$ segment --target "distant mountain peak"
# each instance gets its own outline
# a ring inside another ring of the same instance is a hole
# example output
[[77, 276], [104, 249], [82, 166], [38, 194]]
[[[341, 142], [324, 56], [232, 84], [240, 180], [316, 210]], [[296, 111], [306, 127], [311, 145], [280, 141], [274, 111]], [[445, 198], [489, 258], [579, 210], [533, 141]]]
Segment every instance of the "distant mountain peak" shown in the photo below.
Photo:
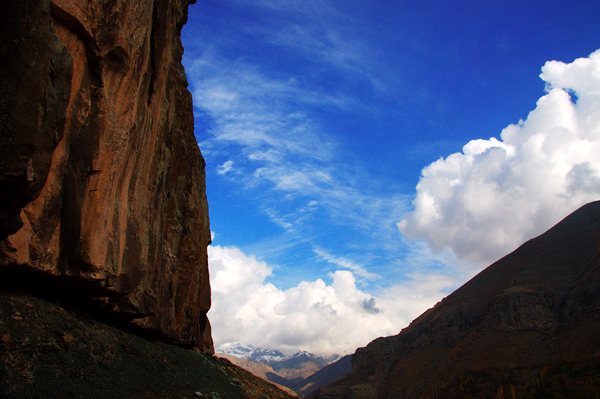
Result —
[[286, 354], [277, 349], [260, 347], [250, 344], [245, 344], [238, 342], [231, 342], [222, 344], [217, 347], [217, 352], [225, 354], [239, 358], [246, 359], [256, 362], [266, 364], [275, 368], [283, 363], [303, 360], [316, 362], [321, 367], [330, 363], [340, 358], [340, 356], [336, 355], [324, 357], [316, 355], [305, 350], [300, 350], [292, 354]]
[[292, 354], [284, 354], [281, 350], [270, 348], [263, 348], [250, 344], [244, 344], [237, 342], [232, 342], [218, 345], [216, 353], [226, 357], [235, 364], [246, 369], [251, 372], [274, 383], [291, 389], [297, 392], [302, 396], [311, 392], [323, 385], [336, 379], [350, 371], [350, 354], [343, 357], [339, 355], [319, 356], [304, 350], [300, 350]]
[[262, 348], [249, 344], [244, 344], [236, 342], [222, 344], [217, 347], [217, 352], [244, 359], [250, 360], [257, 363], [266, 364], [270, 366], [275, 363], [287, 360], [290, 356], [276, 349], [266, 348]]

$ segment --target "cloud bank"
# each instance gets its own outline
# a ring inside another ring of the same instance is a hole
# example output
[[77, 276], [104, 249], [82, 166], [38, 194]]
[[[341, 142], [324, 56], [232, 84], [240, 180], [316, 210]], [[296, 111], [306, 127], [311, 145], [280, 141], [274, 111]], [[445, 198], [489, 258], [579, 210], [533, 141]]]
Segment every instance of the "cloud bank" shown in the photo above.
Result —
[[425, 275], [413, 274], [403, 283], [389, 288], [377, 294], [370, 294], [359, 289], [353, 272], [346, 269], [335, 270], [331, 275], [329, 284], [321, 279], [306, 281], [284, 291], [266, 281], [272, 274], [272, 267], [235, 247], [209, 246], [209, 258], [213, 304], [209, 314], [216, 345], [231, 342], [251, 343], [258, 346], [273, 347], [286, 351], [307, 350], [311, 352], [324, 355], [349, 353], [378, 337], [398, 333], [401, 328], [445, 295], [456, 282], [448, 276], [432, 274]]
[[423, 168], [413, 204], [415, 209], [399, 222], [398, 227], [407, 237], [424, 241], [434, 250], [450, 249], [458, 258], [484, 266], [514, 249], [524, 241], [543, 232], [569, 213], [584, 204], [600, 198], [600, 49], [588, 57], [577, 59], [571, 63], [551, 61], [544, 65], [540, 76], [546, 83], [546, 94], [537, 101], [536, 107], [525, 119], [504, 128], [498, 138], [472, 140], [465, 145], [461, 153], [454, 153]]

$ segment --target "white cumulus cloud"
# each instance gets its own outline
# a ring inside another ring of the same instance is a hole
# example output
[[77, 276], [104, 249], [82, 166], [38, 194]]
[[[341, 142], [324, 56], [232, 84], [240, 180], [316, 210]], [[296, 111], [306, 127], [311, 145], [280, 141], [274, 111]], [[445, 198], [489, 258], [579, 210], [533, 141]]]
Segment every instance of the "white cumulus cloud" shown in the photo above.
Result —
[[361, 290], [357, 287], [354, 275], [350, 270], [337, 270], [331, 274], [331, 283], [320, 279], [313, 281], [304, 281], [284, 291], [265, 281], [273, 273], [270, 266], [235, 247], [209, 246], [209, 258], [213, 303], [209, 316], [213, 329], [213, 336], [217, 345], [229, 342], [241, 342], [288, 351], [306, 350], [319, 354], [349, 353], [380, 336], [395, 334], [404, 326], [442, 297], [457, 283], [447, 276], [431, 274], [427, 275], [412, 274], [404, 283], [386, 289], [374, 295]]
[[541, 233], [581, 205], [600, 198], [600, 49], [588, 56], [569, 63], [550, 61], [544, 65], [540, 76], [546, 83], [547, 93], [537, 101], [536, 107], [524, 121], [507, 126], [500, 134], [500, 139], [495, 138], [474, 140], [466, 144], [461, 153], [454, 153], [423, 168], [413, 204], [415, 209], [397, 224], [401, 231], [410, 238], [426, 241], [434, 250], [450, 249], [460, 258], [484, 266], [514, 249], [525, 240]]

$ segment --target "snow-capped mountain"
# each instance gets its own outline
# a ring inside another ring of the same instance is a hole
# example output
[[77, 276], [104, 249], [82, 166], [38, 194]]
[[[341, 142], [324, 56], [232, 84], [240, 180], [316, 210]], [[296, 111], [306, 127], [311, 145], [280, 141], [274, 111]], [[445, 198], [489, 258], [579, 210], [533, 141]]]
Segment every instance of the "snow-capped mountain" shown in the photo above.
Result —
[[313, 363], [319, 368], [323, 367], [330, 363], [327, 359], [310, 353], [305, 351], [300, 351], [279, 362], [278, 361], [276, 365], [272, 366], [275, 370], [284, 369], [292, 369], [297, 368], [303, 364], [309, 363]]
[[270, 349], [258, 348], [252, 345], [246, 345], [238, 343], [226, 343], [217, 347], [217, 352], [230, 355], [239, 358], [250, 360], [254, 362], [271, 365], [284, 361], [290, 357], [278, 350], [274, 349]]
[[265, 364], [271, 367], [275, 370], [288, 369], [295, 369], [307, 363], [313, 363], [317, 368], [321, 368], [331, 363], [339, 358], [339, 356], [327, 357], [321, 357], [305, 351], [300, 351], [290, 355], [287, 355], [276, 349], [261, 348], [249, 345], [238, 343], [226, 343], [217, 347], [217, 352], [259, 363]]
[[[258, 376], [281, 386], [287, 387], [303, 396], [311, 392], [332, 379], [349, 372], [350, 368], [350, 355], [342, 358], [338, 355], [323, 357], [315, 355], [306, 351], [301, 351], [288, 355], [278, 350], [261, 348], [251, 345], [246, 345], [238, 343], [228, 343], [217, 346], [217, 354], [225, 357], [235, 364], [253, 373]], [[341, 359], [346, 359], [345, 363], [335, 363]], [[319, 371], [327, 367], [326, 371], [319, 375]]]

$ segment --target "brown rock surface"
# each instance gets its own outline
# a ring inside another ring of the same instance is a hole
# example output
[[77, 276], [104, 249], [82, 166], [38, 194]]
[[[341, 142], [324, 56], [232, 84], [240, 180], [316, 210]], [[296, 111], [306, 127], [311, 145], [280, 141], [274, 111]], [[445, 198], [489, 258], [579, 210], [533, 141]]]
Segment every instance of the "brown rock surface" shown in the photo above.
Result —
[[129, 317], [140, 327], [156, 330], [175, 343], [195, 346], [206, 352], [213, 351], [207, 312], [211, 304], [206, 251], [210, 236], [204, 181], [204, 163], [194, 137], [191, 98], [181, 60], [180, 30], [186, 21], [189, 0], [89, 0], [39, 0], [2, 2], [0, 28], [0, 275], [4, 282], [27, 270], [68, 279], [70, 286], [94, 287], [108, 310]]
[[314, 398], [517, 398], [537, 397], [554, 398], [596, 397], [600, 391], [600, 257], [600, 202], [594, 202], [581, 208], [542, 235], [529, 241], [512, 253], [493, 264], [434, 307], [424, 313], [396, 336], [377, 339], [364, 348], [358, 349], [352, 359], [352, 374], [314, 394]]

